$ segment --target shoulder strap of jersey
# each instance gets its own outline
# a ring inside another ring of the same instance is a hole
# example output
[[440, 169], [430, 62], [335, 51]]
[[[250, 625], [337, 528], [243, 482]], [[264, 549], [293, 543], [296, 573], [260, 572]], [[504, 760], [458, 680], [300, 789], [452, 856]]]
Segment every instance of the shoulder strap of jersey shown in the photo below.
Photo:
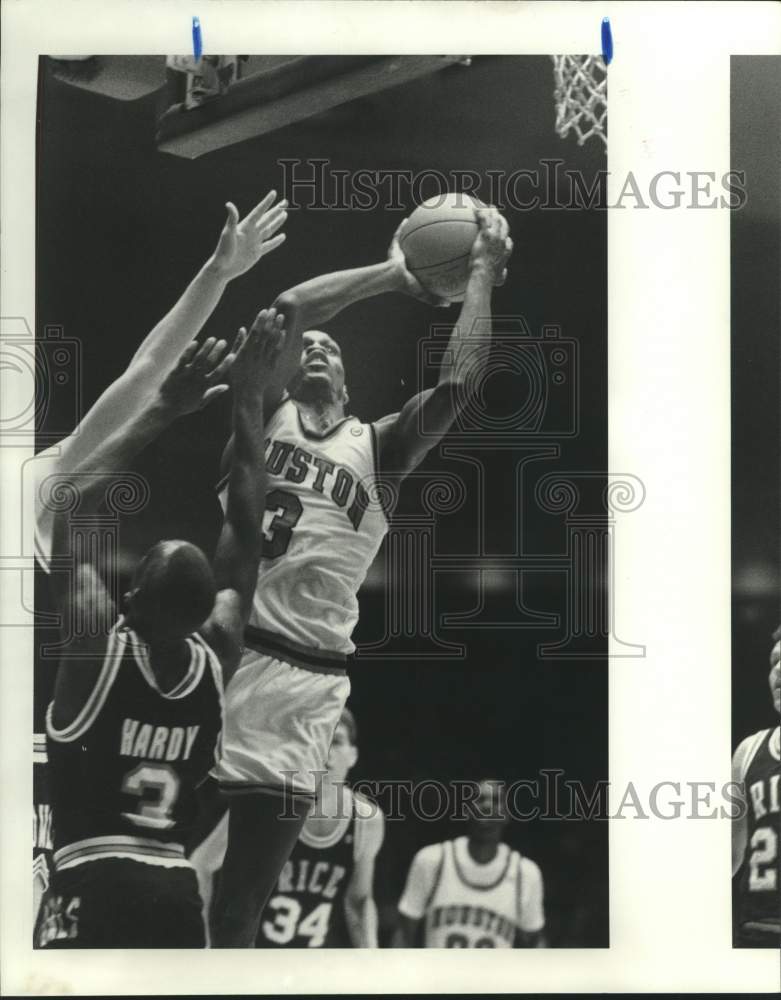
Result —
[[379, 482], [380, 478], [380, 461], [379, 444], [376, 423], [372, 422], [367, 425], [369, 429], [370, 438], [372, 453], [373, 469], [376, 480]]
[[442, 852], [430, 890], [426, 898], [424, 906], [424, 914], [428, 911], [435, 897], [440, 884], [441, 883], [448, 845], [452, 846], [452, 841], [447, 841], [442, 843]]
[[522, 857], [519, 852], [513, 852], [517, 860], [516, 863], [516, 914], [518, 927], [521, 927], [522, 909], [522, 896], [523, 886], [522, 863]]
[[751, 764], [764, 741], [771, 733], [771, 729], [767, 729], [759, 731], [750, 737], [742, 760], [740, 764], [740, 781], [744, 780]]
[[222, 707], [224, 700], [224, 682], [221, 661], [216, 653], [205, 639], [198, 633], [193, 633], [190, 638], [202, 647], [205, 653], [206, 659], [210, 667], [221, 705]]
[[71, 742], [83, 735], [95, 721], [103, 706], [117, 674], [123, 656], [123, 645], [119, 639], [116, 625], [109, 634], [106, 651], [100, 673], [93, 689], [84, 706], [71, 724], [59, 730], [55, 729], [52, 720], [53, 701], [48, 707], [46, 722], [48, 735], [57, 742]]
[[380, 464], [380, 452], [377, 431], [375, 423], [368, 423], [371, 444], [374, 491], [379, 505], [386, 520], [390, 521], [395, 505], [397, 490], [389, 484], [388, 480], [383, 480]]
[[208, 656], [206, 645], [195, 643], [193, 634], [185, 638], [188, 654], [188, 667], [184, 674], [174, 687], [167, 691], [161, 689], [152, 667], [146, 644], [129, 628], [122, 638], [131, 649], [134, 662], [150, 687], [166, 700], [178, 700], [191, 694], [200, 683]]

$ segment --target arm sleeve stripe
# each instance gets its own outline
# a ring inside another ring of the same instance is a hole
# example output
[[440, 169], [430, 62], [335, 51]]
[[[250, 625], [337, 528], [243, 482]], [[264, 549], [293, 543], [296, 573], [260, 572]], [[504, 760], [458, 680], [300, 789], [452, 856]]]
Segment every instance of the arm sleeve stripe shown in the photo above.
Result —
[[119, 644], [118, 634], [115, 628], [110, 634], [102, 667], [95, 685], [85, 705], [71, 724], [60, 730], [55, 729], [52, 720], [53, 700], [47, 711], [47, 733], [53, 740], [60, 742], [71, 742], [81, 736], [94, 722], [102, 708], [117, 673], [122, 657], [121, 650], [116, 650]]

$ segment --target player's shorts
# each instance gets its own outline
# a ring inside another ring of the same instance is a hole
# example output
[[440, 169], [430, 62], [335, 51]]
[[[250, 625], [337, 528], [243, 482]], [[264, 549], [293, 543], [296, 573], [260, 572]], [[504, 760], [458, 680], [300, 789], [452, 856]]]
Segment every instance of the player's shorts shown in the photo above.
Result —
[[350, 683], [344, 669], [344, 657], [337, 654], [316, 654], [321, 663], [307, 663], [303, 649], [298, 656], [286, 649], [284, 660], [261, 650], [271, 642], [267, 634], [250, 630], [263, 637], [252, 643], [258, 648], [247, 648], [238, 670], [226, 687], [224, 721], [218, 760], [213, 773], [225, 793], [286, 792], [314, 795], [326, 763], [333, 734], [350, 691]]
[[37, 946], [44, 948], [204, 948], [205, 940], [201, 901], [195, 870], [185, 867], [167, 868], [127, 859], [103, 859], [89, 862], [55, 873], [50, 890], [44, 901], [38, 932]]

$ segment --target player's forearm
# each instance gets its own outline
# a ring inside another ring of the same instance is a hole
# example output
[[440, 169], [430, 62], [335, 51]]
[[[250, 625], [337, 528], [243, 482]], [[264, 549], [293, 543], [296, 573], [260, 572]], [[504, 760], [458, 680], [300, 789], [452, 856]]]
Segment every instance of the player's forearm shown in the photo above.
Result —
[[360, 898], [352, 898], [348, 895], [345, 899], [345, 913], [348, 930], [352, 944], [357, 948], [378, 948], [378, 919], [377, 908], [372, 896]]
[[188, 343], [196, 337], [217, 306], [227, 286], [228, 279], [211, 256], [195, 276], [176, 303], [145, 338], [132, 359], [131, 366], [147, 362], [154, 365], [153, 379], [159, 377], [159, 383], [177, 360]]
[[285, 316], [286, 340], [278, 367], [278, 388], [286, 386], [298, 369], [302, 347], [302, 334], [306, 331], [323, 325], [351, 304], [384, 293], [401, 290], [403, 284], [400, 278], [398, 267], [389, 261], [375, 265], [325, 274], [298, 285], [280, 294], [272, 305]]
[[462, 308], [450, 338], [446, 355], [450, 360], [440, 368], [439, 384], [479, 384], [477, 365], [484, 368], [488, 358], [486, 335], [491, 333], [491, 299], [493, 287], [493, 275], [485, 265], [475, 264], [471, 271]]
[[326, 322], [351, 304], [383, 293], [400, 290], [403, 286], [397, 265], [389, 261], [374, 265], [329, 273], [309, 280], [283, 292], [274, 303], [275, 307], [285, 315], [288, 337], [292, 329], [297, 328], [302, 331]]
[[226, 280], [208, 261], [201, 269], [171, 311], [158, 323], [141, 344], [124, 373], [111, 384], [99, 398], [79, 426], [77, 434], [71, 435], [62, 446], [61, 468], [70, 470], [93, 452], [109, 433], [135, 418], [157, 391], [189, 342], [195, 338], [218, 303], [226, 286]]
[[263, 449], [264, 445], [263, 399], [262, 394], [243, 389], [235, 393], [233, 412], [233, 445], [229, 475], [225, 519], [232, 525], [247, 558], [259, 561], [262, 544], [261, 513], [265, 504], [265, 491], [266, 479]]
[[266, 399], [270, 409], [274, 409], [299, 369], [302, 347], [302, 336], [305, 331], [321, 326], [352, 303], [387, 292], [403, 290], [404, 283], [398, 265], [390, 261], [375, 265], [325, 274], [309, 280], [282, 292], [272, 303], [272, 307], [284, 318], [286, 335], [285, 342], [265, 392]]
[[136, 457], [150, 444], [177, 418], [179, 414], [159, 400], [154, 400], [95, 447], [90, 454], [69, 470], [66, 476], [72, 476], [79, 493], [80, 502], [79, 511], [84, 512], [99, 504], [102, 498], [106, 478], [113, 476], [118, 472], [128, 469]]
[[[157, 399], [141, 411], [95, 447], [91, 454], [59, 476], [60, 481], [70, 484], [78, 496], [78, 514], [82, 516], [94, 512], [103, 500], [108, 480], [130, 467], [133, 460], [179, 415]], [[71, 511], [55, 511], [53, 519], [52, 555], [63, 554], [67, 533], [68, 521]]]

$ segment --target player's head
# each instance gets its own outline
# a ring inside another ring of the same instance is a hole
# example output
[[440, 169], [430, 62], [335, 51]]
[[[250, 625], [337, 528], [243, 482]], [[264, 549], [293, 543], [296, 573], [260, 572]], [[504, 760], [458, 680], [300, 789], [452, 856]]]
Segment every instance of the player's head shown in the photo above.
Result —
[[505, 790], [503, 782], [491, 779], [484, 779], [477, 783], [477, 797], [470, 808], [469, 827], [469, 835], [471, 839], [482, 842], [491, 842], [498, 843], [501, 839], [508, 820]]
[[348, 773], [354, 766], [358, 759], [357, 732], [356, 722], [351, 711], [346, 706], [343, 710], [333, 736], [326, 765], [329, 779], [334, 782], [341, 782], [345, 780]]
[[781, 626], [779, 626], [772, 635], [773, 645], [770, 655], [770, 665], [769, 684], [774, 707], [777, 712], [781, 713]]
[[345, 375], [340, 348], [337, 342], [325, 332], [317, 330], [309, 330], [302, 334], [302, 350], [299, 371], [293, 380], [289, 389], [291, 396], [302, 401], [311, 401], [333, 403], [345, 408], [349, 400], [345, 383]]
[[212, 569], [205, 555], [197, 546], [185, 541], [167, 540], [153, 545], [143, 557], [134, 572], [130, 591], [124, 595], [123, 608], [126, 624], [148, 642], [176, 639], [189, 634], [202, 625], [210, 615], [214, 605], [216, 590]]

